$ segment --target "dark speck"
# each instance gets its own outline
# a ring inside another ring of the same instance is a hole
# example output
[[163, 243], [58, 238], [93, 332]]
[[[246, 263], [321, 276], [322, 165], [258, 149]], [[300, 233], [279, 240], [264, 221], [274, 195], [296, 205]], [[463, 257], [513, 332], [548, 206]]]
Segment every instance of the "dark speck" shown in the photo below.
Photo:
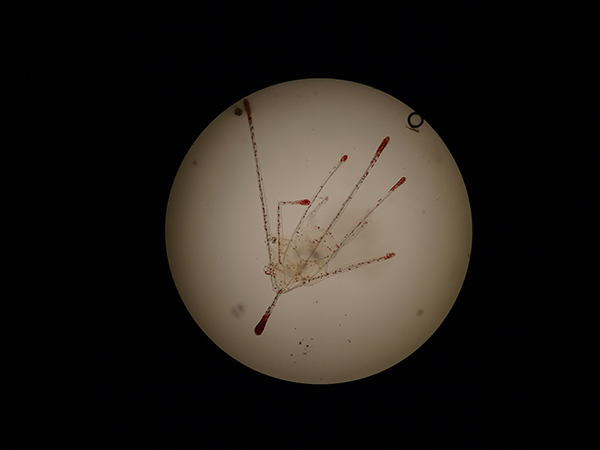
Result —
[[244, 312], [244, 308], [245, 309], [243, 304], [238, 304], [234, 306], [233, 306], [230, 311], [232, 316], [233, 316], [236, 318], [238, 318], [242, 316]]
[[237, 107], [239, 108], [235, 108], [234, 113], [236, 116], [240, 116], [242, 113], [242, 112], [241, 108]]

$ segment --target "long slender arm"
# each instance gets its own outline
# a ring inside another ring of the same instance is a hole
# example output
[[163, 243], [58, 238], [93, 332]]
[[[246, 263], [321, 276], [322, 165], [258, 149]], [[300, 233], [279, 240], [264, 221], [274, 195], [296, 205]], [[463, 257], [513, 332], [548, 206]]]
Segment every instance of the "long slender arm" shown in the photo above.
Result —
[[243, 102], [247, 117], [249, 126], [251, 139], [254, 153], [255, 164], [258, 183], [259, 195], [262, 208], [263, 222], [266, 238], [267, 249], [269, 257], [269, 265], [272, 269], [273, 265], [271, 247], [271, 238], [270, 225], [266, 201], [266, 197], [264, 191], [262, 174], [260, 167], [257, 145], [256, 143], [253, 123], [250, 104], [248, 100], [244, 98]]
[[367, 223], [367, 219], [394, 191], [406, 181], [406, 177], [402, 177], [386, 194], [375, 203], [351, 229], [342, 239], [342, 240], [326, 260], [331, 261], [337, 254], [341, 248], [348, 243], [355, 237], [358, 232], [362, 230]]
[[349, 203], [364, 181], [379, 158], [381, 154], [389, 142], [390, 139], [388, 135], [382, 141], [371, 161], [363, 174], [351, 191], [349, 195], [343, 203], [338, 212], [334, 217], [315, 246], [315, 250], [320, 244], [324, 238], [339, 219], [343, 213]]

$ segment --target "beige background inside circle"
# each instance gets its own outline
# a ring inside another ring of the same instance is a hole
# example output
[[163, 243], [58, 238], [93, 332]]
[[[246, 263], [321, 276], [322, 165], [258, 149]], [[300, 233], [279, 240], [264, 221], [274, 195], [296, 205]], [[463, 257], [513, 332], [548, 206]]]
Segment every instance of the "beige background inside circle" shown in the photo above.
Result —
[[[414, 111], [391, 96], [366, 86], [340, 80], [300, 80], [270, 87], [247, 97], [251, 105], [272, 232], [276, 232], [277, 201], [309, 198], [344, 153], [349, 159], [337, 172], [321, 195], [330, 197], [322, 216], [333, 215], [364, 171], [384, 137], [391, 139], [379, 160], [332, 232], [336, 238], [344, 234], [360, 217], [402, 177], [408, 179], [371, 216], [369, 225], [330, 263], [330, 269], [395, 252], [395, 258], [332, 277], [313, 286], [302, 287], [281, 296], [261, 337], [254, 334], [254, 328], [276, 295], [264, 270], [268, 258], [250, 134], [246, 114], [236, 115], [236, 108], [243, 110], [242, 99], [218, 116], [194, 143], [180, 167], [169, 198], [166, 221], [167, 254], [175, 284], [189, 312], [212, 341], [236, 360], [264, 374], [295, 382], [321, 384], [345, 382], [371, 376], [400, 362], [425, 342], [441, 324], [457, 298], [467, 271], [472, 239], [471, 215], [464, 182], [448, 149], [426, 121], [417, 132], [408, 128], [407, 117]], [[303, 212], [301, 206], [284, 209], [284, 229], [289, 235]]]

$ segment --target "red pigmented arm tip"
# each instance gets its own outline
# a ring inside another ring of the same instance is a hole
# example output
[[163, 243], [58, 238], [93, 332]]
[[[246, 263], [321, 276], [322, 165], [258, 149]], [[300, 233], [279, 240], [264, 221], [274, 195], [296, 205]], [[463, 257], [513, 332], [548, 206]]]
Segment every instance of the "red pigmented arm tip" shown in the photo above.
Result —
[[402, 177], [391, 189], [391, 191], [393, 191], [401, 185], [406, 181], [406, 177]]
[[384, 138], [381, 143], [375, 154], [374, 161], [379, 157], [389, 142], [390, 140], [389, 136], [388, 136]]
[[262, 334], [266, 325], [269, 315], [267, 314], [265, 314], [260, 321], [256, 326], [254, 330], [254, 331], [257, 336]]
[[306, 199], [302, 199], [304, 200], [300, 200], [299, 203], [301, 205], [306, 206], [310, 205], [310, 200]]
[[348, 157], [347, 155], [343, 155], [340, 160], [340, 162], [343, 162], [347, 161]]

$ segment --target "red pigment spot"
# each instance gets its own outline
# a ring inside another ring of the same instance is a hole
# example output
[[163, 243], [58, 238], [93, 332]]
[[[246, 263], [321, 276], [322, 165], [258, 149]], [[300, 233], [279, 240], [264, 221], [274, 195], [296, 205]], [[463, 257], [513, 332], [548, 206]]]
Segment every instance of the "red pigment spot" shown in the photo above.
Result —
[[311, 205], [310, 204], [310, 200], [306, 199], [305, 199], [298, 201], [298, 204], [305, 206]]
[[255, 328], [254, 331], [256, 335], [261, 335], [264, 330], [270, 314], [268, 311], [267, 313], [265, 313], [260, 321]]
[[393, 253], [387, 253], [384, 257], [385, 260], [389, 259], [395, 256], [396, 254], [392, 252]]
[[391, 188], [391, 191], [393, 191], [401, 185], [407, 180], [405, 179], [407, 178], [403, 177]]
[[375, 155], [375, 158], [378, 158], [389, 142], [390, 139], [389, 136], [387, 137], [385, 137], [379, 147]]
[[348, 156], [347, 155], [343, 155], [341, 159], [340, 158], [340, 162], [345, 162], [348, 158]]
[[250, 104], [248, 100], [246, 99], [244, 99], [243, 102], [247, 115], [250, 116], [251, 114]]

